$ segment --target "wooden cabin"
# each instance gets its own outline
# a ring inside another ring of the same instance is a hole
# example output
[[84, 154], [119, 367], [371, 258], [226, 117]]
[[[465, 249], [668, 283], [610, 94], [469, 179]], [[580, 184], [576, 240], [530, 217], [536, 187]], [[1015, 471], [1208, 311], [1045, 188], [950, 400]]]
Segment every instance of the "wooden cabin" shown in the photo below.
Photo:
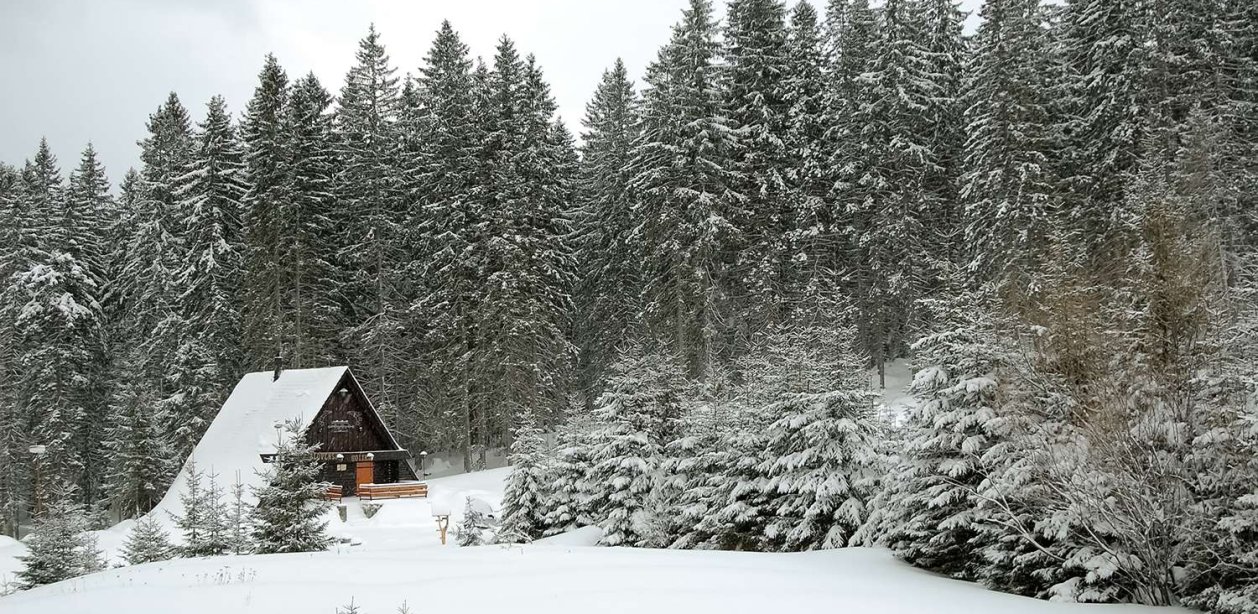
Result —
[[[388, 484], [417, 480], [411, 454], [397, 443], [350, 369], [342, 366], [343, 372], [309, 422], [305, 434], [307, 445], [319, 445], [315, 456], [324, 462], [320, 479], [341, 487], [341, 492], [346, 496], [356, 496], [359, 484]], [[269, 462], [272, 454], [261, 454], [262, 461]], [[277, 370], [276, 374], [281, 380], [286, 372]]]
[[[273, 457], [285, 423], [295, 422], [304, 430], [307, 442], [320, 445], [317, 453], [323, 462], [322, 479], [337, 485], [344, 496], [358, 494], [360, 484], [375, 483], [374, 496], [424, 496], [426, 489], [422, 483], [396, 484], [416, 480], [411, 455], [396, 442], [348, 366], [306, 369], [280, 369], [246, 374], [232, 391], [187, 460], [194, 461], [202, 473], [215, 476], [221, 486], [241, 484], [246, 501], [252, 504], [254, 490], [265, 485], [268, 463]], [[181, 495], [188, 491], [192, 464], [187, 461], [151, 515], [164, 518], [182, 515]]]

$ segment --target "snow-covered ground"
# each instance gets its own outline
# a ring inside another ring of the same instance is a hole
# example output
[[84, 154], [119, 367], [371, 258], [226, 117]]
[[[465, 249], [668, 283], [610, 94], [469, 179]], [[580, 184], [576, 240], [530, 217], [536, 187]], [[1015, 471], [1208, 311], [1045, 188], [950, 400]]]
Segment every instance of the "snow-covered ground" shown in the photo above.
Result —
[[[430, 480], [431, 499], [388, 500], [374, 517], [367, 520], [356, 500], [347, 499], [348, 521], [332, 520], [332, 531], [357, 542], [320, 553], [185, 559], [116, 569], [0, 598], [0, 612], [7, 614], [79, 614], [129, 612], [177, 612], [191, 614], [305, 612], [332, 614], [352, 600], [363, 614], [393, 613], [405, 602], [411, 611], [544, 613], [553, 614], [596, 612], [670, 613], [802, 611], [811, 612], [1066, 614], [1167, 614], [1176, 610], [1139, 607], [1054, 604], [992, 592], [971, 584], [946, 579], [899, 564], [883, 549], [850, 549], [800, 554], [774, 554], [597, 548], [598, 529], [586, 528], [524, 546], [462, 548], [440, 544], [432, 514], [449, 509], [457, 523], [466, 496], [475, 497], [497, 511], [507, 470], [499, 469]], [[0, 565], [16, 565], [2, 558], [12, 554], [16, 544], [0, 540]], [[102, 533], [102, 544], [121, 538], [116, 528]]]
[[[343, 546], [341, 550], [404, 550], [441, 546], [434, 513], [450, 514], [451, 526], [461, 520], [466, 497], [482, 502], [482, 510], [495, 515], [500, 508], [504, 480], [509, 469], [503, 468], [429, 480], [429, 499], [379, 500], [382, 507], [371, 518], [367, 518], [356, 498], [345, 499], [347, 519], [342, 523], [335, 509], [329, 512], [329, 533], [349, 540], [354, 546]], [[129, 520], [102, 531], [95, 532], [99, 545], [112, 565], [122, 565], [121, 548], [135, 521]], [[21, 564], [16, 558], [27, 551], [24, 545], [6, 536], [0, 536], [0, 587], [12, 581]], [[170, 516], [160, 511], [156, 516], [169, 525]]]
[[872, 371], [870, 378], [872, 388], [882, 394], [882, 405], [879, 409], [880, 414], [897, 425], [902, 424], [907, 417], [909, 412], [916, 404], [915, 398], [910, 395], [909, 388], [914, 378], [908, 359], [898, 359], [885, 363], [885, 388], [880, 388], [877, 370]]

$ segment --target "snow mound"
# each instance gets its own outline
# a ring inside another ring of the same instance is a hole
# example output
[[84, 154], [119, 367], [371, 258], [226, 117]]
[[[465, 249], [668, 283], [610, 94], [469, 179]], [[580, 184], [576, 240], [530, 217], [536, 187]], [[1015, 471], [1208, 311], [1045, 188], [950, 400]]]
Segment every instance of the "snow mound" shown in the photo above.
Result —
[[487, 516], [497, 518], [500, 512], [504, 484], [510, 472], [509, 466], [502, 468], [456, 475], [428, 480], [429, 488], [429, 500], [434, 514], [448, 514], [453, 522], [461, 521], [466, 499], [471, 498]]
[[537, 540], [533, 543], [537, 544], [559, 546], [591, 547], [596, 546], [604, 534], [598, 526], [586, 526]]

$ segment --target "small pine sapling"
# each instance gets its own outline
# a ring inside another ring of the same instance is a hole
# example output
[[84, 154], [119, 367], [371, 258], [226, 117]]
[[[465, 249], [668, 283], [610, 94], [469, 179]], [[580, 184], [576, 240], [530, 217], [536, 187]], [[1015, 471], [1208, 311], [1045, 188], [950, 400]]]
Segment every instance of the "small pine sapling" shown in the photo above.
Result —
[[457, 535], [457, 542], [459, 546], [477, 546], [486, 544], [485, 532], [489, 529], [485, 516], [475, 504], [472, 498], [468, 497], [465, 501], [465, 505], [463, 519], [458, 528]]
[[137, 520], [123, 545], [122, 555], [127, 564], [134, 565], [167, 560], [175, 556], [176, 552], [170, 541], [169, 536], [162, 526], [152, 517], [146, 516]]
[[95, 537], [88, 530], [88, 520], [82, 505], [74, 502], [74, 489], [70, 488], [56, 496], [38, 521], [33, 533], [26, 539], [27, 553], [17, 557], [24, 567], [15, 574], [22, 588], [27, 589], [95, 572], [104, 568], [103, 553], [98, 549]]

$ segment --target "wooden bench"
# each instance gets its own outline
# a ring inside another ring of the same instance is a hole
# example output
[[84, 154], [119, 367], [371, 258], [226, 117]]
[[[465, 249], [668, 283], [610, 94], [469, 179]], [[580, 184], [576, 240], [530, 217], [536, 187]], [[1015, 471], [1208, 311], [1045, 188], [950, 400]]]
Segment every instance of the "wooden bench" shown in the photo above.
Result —
[[405, 498], [409, 497], [426, 498], [427, 494], [427, 484], [422, 482], [402, 482], [389, 484], [358, 484], [357, 492], [360, 499], [371, 500], [393, 498]]
[[324, 494], [324, 498], [329, 501], [342, 502], [343, 496], [343, 486], [334, 484], [328, 486], [328, 487]]

